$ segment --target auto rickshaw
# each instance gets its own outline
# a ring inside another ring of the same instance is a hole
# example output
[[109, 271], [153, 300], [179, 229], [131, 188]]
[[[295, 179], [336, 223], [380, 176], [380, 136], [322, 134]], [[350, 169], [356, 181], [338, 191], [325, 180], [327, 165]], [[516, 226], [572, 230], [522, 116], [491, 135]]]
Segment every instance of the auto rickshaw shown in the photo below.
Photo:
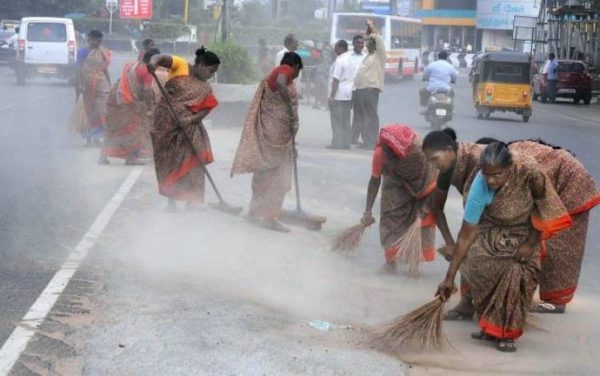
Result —
[[514, 112], [522, 116], [524, 122], [528, 122], [532, 114], [531, 58], [526, 53], [512, 52], [490, 52], [480, 56], [477, 60], [473, 76], [473, 102], [476, 109], [478, 118], [489, 118], [492, 112], [498, 111], [507, 112]]

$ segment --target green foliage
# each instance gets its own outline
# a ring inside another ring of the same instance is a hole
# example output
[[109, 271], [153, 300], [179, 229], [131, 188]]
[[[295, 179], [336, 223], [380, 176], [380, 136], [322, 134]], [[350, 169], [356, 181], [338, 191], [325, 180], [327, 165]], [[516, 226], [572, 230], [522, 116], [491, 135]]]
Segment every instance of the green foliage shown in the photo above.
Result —
[[91, 12], [97, 10], [99, 5], [99, 0], [10, 0], [2, 0], [0, 3], [0, 14], [2, 18], [19, 19], [23, 17], [48, 16], [62, 17], [66, 14], [76, 12]]
[[166, 23], [144, 23], [144, 29], [141, 35], [145, 38], [152, 38], [158, 40], [164, 39], [173, 40], [177, 38], [190, 32], [189, 28], [183, 24], [175, 23]]
[[218, 73], [218, 80], [220, 83], [241, 84], [246, 84], [255, 82], [259, 77], [258, 69], [254, 59], [252, 59], [246, 49], [235, 43], [230, 42], [228, 43], [214, 43], [209, 46], [209, 49], [218, 55], [221, 61]]
[[[267, 26], [260, 27], [256, 26], [250, 26], [246, 27], [238, 26], [234, 26], [230, 32], [230, 40], [244, 46], [255, 46], [260, 38], [264, 38], [268, 45], [275, 46], [282, 46], [285, 35], [292, 33], [296, 35], [301, 40], [329, 41], [329, 32], [326, 27], [312, 28], [285, 27]], [[198, 26], [198, 34], [205, 33], [210, 36], [211, 41], [215, 39], [215, 25], [203, 24]]]

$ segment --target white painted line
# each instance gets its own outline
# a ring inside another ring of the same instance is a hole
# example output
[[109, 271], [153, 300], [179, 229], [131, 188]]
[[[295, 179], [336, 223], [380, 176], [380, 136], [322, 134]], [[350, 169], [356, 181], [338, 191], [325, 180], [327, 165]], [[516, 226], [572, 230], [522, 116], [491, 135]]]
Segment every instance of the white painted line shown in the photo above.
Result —
[[82, 262], [103, 232], [105, 228], [141, 174], [143, 167], [136, 167], [128, 176], [121, 186], [97, 217], [87, 232], [65, 262], [57, 272], [23, 318], [21, 322], [13, 331], [0, 350], [0, 376], [6, 376], [15, 364], [38, 329], [64, 290]]

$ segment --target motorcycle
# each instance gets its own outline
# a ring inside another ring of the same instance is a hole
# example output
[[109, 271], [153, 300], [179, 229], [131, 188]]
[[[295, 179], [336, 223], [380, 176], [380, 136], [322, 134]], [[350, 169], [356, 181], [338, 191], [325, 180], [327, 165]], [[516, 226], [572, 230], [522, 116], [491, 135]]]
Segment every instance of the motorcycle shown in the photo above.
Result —
[[454, 104], [453, 101], [453, 97], [449, 91], [445, 90], [436, 90], [430, 94], [426, 105], [425, 118], [433, 130], [441, 130], [444, 124], [452, 120]]

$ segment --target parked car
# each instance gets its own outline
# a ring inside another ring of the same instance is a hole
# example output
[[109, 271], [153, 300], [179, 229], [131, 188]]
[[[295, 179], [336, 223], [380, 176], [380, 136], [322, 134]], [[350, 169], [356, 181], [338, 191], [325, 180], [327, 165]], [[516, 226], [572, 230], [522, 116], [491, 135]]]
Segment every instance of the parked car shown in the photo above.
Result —
[[8, 62], [13, 59], [16, 54], [16, 50], [10, 45], [11, 41], [11, 37], [15, 34], [9, 31], [0, 30], [0, 62]]
[[[559, 78], [556, 87], [556, 98], [572, 98], [575, 104], [582, 100], [587, 105], [589, 105], [592, 97], [592, 80], [591, 76], [588, 72], [586, 66], [582, 61], [566, 60], [559, 60]], [[539, 99], [544, 103], [548, 97], [548, 83], [546, 71], [547, 67], [550, 62], [546, 61], [542, 66], [540, 73], [536, 73], [533, 77], [533, 88], [534, 92], [533, 99]]]
[[34, 76], [55, 77], [67, 79], [74, 84], [76, 75], [76, 58], [77, 44], [73, 20], [65, 18], [32, 17], [22, 19], [19, 31], [17, 54], [14, 65], [17, 81], [21, 85], [25, 84], [27, 78]]

